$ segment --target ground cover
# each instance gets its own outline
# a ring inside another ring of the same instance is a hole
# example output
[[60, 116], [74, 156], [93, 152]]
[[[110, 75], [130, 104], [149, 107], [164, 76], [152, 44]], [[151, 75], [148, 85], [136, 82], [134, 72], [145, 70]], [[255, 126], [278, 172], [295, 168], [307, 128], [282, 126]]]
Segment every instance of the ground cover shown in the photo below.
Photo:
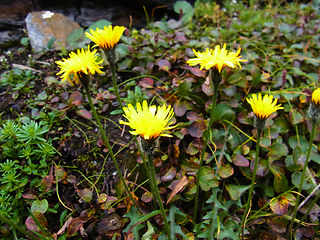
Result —
[[[318, 239], [320, 235], [318, 218], [320, 214], [319, 195], [320, 158], [318, 153], [319, 129], [315, 123], [314, 139], [312, 135], [313, 124], [309, 110], [312, 92], [319, 87], [320, 1], [308, 3], [269, 2], [262, 4], [225, 2], [223, 7], [203, 0], [193, 6], [183, 1], [176, 4], [177, 18], [151, 22], [143, 29], [127, 28], [116, 48], [116, 81], [122, 103], [126, 106], [147, 100], [150, 105], [162, 106], [163, 102], [174, 107], [174, 128], [168, 132], [174, 137], [161, 137], [153, 153], [157, 184], [168, 219], [171, 235], [179, 239]], [[126, 121], [118, 104], [108, 60], [104, 60], [104, 74], [93, 76], [90, 83], [91, 96], [127, 184], [140, 210], [134, 206], [120, 179], [91, 110], [83, 86], [61, 83], [56, 62], [68, 56], [68, 51], [33, 53], [26, 39], [22, 40], [23, 45], [2, 51], [0, 91], [1, 126], [0, 131], [1, 154], [0, 169], [0, 214], [14, 223], [1, 219], [1, 239], [26, 239], [19, 226], [29, 232], [34, 231], [48, 239], [167, 239], [165, 224], [152, 194], [149, 177], [142, 163], [142, 158], [128, 126], [120, 125], [119, 120]], [[186, 64], [189, 59], [195, 58], [193, 49], [201, 52], [225, 43], [229, 51], [235, 52], [241, 47], [241, 57], [246, 60], [237, 68], [225, 67], [221, 73], [215, 109], [209, 121], [215, 87], [208, 70]], [[257, 150], [258, 133], [255, 116], [247, 99], [256, 93], [271, 95], [283, 107], [267, 118]], [[194, 209], [198, 182], [200, 187], [198, 208]], [[255, 175], [252, 196], [249, 196], [254, 171]], [[104, 51], [99, 51], [99, 59], [103, 59]], [[207, 135], [209, 144], [203, 152]], [[206, 130], [211, 121], [212, 127]]]

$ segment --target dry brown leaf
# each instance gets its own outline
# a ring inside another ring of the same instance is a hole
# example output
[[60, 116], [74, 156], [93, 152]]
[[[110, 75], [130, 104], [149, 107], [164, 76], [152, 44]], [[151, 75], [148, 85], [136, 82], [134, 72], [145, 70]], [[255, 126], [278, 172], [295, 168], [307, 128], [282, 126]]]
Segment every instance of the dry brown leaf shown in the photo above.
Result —
[[169, 193], [168, 199], [166, 203], [167, 205], [173, 197], [178, 193], [184, 189], [184, 188], [188, 183], [187, 177], [185, 176], [183, 176], [176, 185], [170, 194]]

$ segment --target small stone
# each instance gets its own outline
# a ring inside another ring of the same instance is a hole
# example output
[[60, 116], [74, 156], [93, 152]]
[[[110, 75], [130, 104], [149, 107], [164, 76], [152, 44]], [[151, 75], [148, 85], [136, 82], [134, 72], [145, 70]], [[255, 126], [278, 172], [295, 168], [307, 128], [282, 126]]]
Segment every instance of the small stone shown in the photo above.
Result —
[[48, 11], [41, 11], [37, 12], [32, 12], [27, 15], [26, 20], [26, 25], [32, 48], [37, 52], [43, 51], [48, 49], [47, 45], [49, 40], [53, 37], [56, 39], [53, 46], [53, 49], [58, 50], [65, 48], [69, 48], [67, 41], [67, 36], [74, 30], [80, 28], [79, 24], [69, 19], [63, 15], [59, 13], [55, 13]]

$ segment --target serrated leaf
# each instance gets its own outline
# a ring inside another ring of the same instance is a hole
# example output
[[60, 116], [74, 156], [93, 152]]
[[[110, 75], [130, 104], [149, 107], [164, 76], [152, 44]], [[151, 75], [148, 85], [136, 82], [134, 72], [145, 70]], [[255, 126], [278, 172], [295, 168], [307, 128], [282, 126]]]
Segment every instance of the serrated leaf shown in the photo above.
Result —
[[249, 189], [250, 186], [246, 186], [236, 185], [228, 184], [227, 186], [226, 184], [226, 189], [228, 192], [232, 200], [236, 200], [235, 201], [239, 199], [244, 192], [248, 189]]

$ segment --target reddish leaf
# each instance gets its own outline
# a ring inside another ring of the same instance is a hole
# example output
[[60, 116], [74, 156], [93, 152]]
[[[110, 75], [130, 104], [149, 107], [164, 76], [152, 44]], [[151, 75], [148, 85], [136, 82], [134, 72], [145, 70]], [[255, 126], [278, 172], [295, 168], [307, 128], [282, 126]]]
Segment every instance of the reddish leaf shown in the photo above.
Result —
[[78, 218], [74, 218], [76, 219], [72, 219], [68, 225], [67, 230], [67, 236], [70, 237], [74, 235], [82, 226], [83, 228], [83, 222]]
[[49, 175], [45, 176], [42, 180], [41, 183], [41, 187], [44, 191], [44, 193], [49, 191], [51, 189], [53, 181], [53, 165], [52, 165], [49, 172]]
[[185, 102], [181, 101], [177, 101], [174, 105], [174, 107], [173, 105], [175, 115], [179, 117], [183, 116], [186, 113], [187, 109], [187, 104]]
[[61, 93], [60, 97], [61, 95], [61, 100], [63, 101], [67, 101], [69, 98], [69, 92], [65, 92]]
[[152, 193], [147, 191], [148, 192], [146, 192], [141, 196], [141, 200], [146, 203], [151, 202], [153, 198]]
[[171, 193], [168, 195], [168, 199], [166, 203], [167, 205], [175, 195], [181, 191], [187, 186], [188, 182], [188, 180], [186, 176], [184, 176], [179, 180], [178, 181], [175, 186]]
[[200, 139], [196, 139], [194, 140], [189, 144], [187, 149], [186, 150], [187, 153], [191, 155], [194, 155], [198, 153], [199, 151], [200, 150], [201, 150], [203, 146], [202, 145], [202, 141]]
[[78, 113], [78, 114], [83, 117], [87, 119], [92, 119], [92, 114], [88, 111], [86, 109], [82, 109], [76, 112]]
[[109, 236], [109, 234], [114, 232], [115, 231], [120, 230], [123, 225], [122, 220], [122, 218], [118, 215], [114, 213], [112, 214], [107, 216], [101, 219], [101, 220], [98, 224], [98, 231], [99, 235], [105, 236]]
[[82, 101], [82, 96], [81, 92], [77, 91], [76, 91], [74, 92], [70, 95], [70, 96], [68, 100], [69, 104], [76, 105], [80, 105]]
[[201, 138], [204, 131], [205, 131], [206, 127], [204, 123], [204, 121], [198, 121], [194, 122], [187, 128], [189, 133], [192, 137], [199, 138]]
[[75, 176], [73, 175], [68, 175], [66, 179], [67, 182], [74, 185], [77, 183], [77, 180]]
[[232, 161], [236, 166], [241, 167], [248, 167], [249, 165], [249, 160], [243, 156], [238, 154], [236, 155], [234, 155], [232, 159]]
[[192, 122], [196, 121], [203, 120], [203, 117], [198, 114], [199, 113], [193, 112], [188, 112], [186, 116], [188, 120]]
[[200, 70], [200, 68], [196, 67], [192, 67], [188, 65], [185, 65], [183, 68], [192, 72], [192, 74], [198, 77], [202, 77], [205, 78], [206, 76], [206, 72], [204, 70]]
[[57, 233], [57, 235], [61, 235], [64, 234], [65, 230], [73, 219], [72, 217], [69, 217], [62, 227], [61, 227]]
[[56, 165], [54, 168], [56, 180], [57, 181], [59, 182], [65, 179], [67, 175], [63, 167], [58, 167], [57, 169]]
[[59, 101], [59, 97], [55, 96], [57, 97], [52, 98], [50, 102], [51, 103], [55, 103]]
[[288, 220], [281, 217], [274, 217], [272, 218], [268, 218], [266, 222], [267, 222], [268, 225], [274, 232], [282, 234], [287, 232], [287, 230]]
[[99, 195], [97, 199], [97, 203], [100, 204], [106, 202], [108, 198], [107, 194], [103, 193]]
[[82, 222], [86, 222], [88, 221], [95, 215], [96, 211], [95, 209], [87, 209], [83, 211], [80, 214], [79, 218]]
[[23, 192], [22, 197], [26, 199], [37, 199], [38, 197], [37, 193], [33, 190], [33, 189], [29, 188]]
[[85, 201], [86, 202], [90, 202], [92, 199], [92, 190], [91, 190], [87, 188], [83, 189], [77, 189], [77, 193], [81, 199]]
[[165, 71], [169, 71], [171, 67], [171, 65], [169, 61], [165, 59], [161, 59], [159, 60], [158, 60], [156, 64], [158, 65], [160, 69]]
[[[38, 232], [41, 232], [41, 230], [37, 225], [34, 220], [30, 215], [26, 220], [25, 223], [27, 228], [30, 230]], [[48, 224], [46, 217], [41, 213], [39, 212], [33, 212], [34, 217], [36, 218], [41, 225], [42, 226], [45, 228]]]
[[108, 197], [105, 203], [100, 206], [101, 209], [104, 210], [109, 209], [111, 207], [114, 202], [118, 200], [116, 197], [112, 196], [108, 196]]
[[162, 176], [161, 177], [161, 181], [167, 182], [165, 181], [171, 181], [176, 175], [176, 169], [173, 167], [172, 167]]
[[138, 85], [145, 88], [152, 88], [154, 83], [154, 80], [151, 78], [142, 78], [142, 79], [139, 83]]
[[281, 196], [281, 197], [277, 199], [275, 198], [271, 199], [270, 206], [271, 210], [278, 215], [282, 215], [287, 214], [289, 205], [289, 201], [288, 200], [285, 196]]
[[205, 81], [202, 85], [202, 91], [208, 96], [212, 96], [213, 94], [213, 85], [212, 81], [211, 81], [209, 76], [208, 76]]

